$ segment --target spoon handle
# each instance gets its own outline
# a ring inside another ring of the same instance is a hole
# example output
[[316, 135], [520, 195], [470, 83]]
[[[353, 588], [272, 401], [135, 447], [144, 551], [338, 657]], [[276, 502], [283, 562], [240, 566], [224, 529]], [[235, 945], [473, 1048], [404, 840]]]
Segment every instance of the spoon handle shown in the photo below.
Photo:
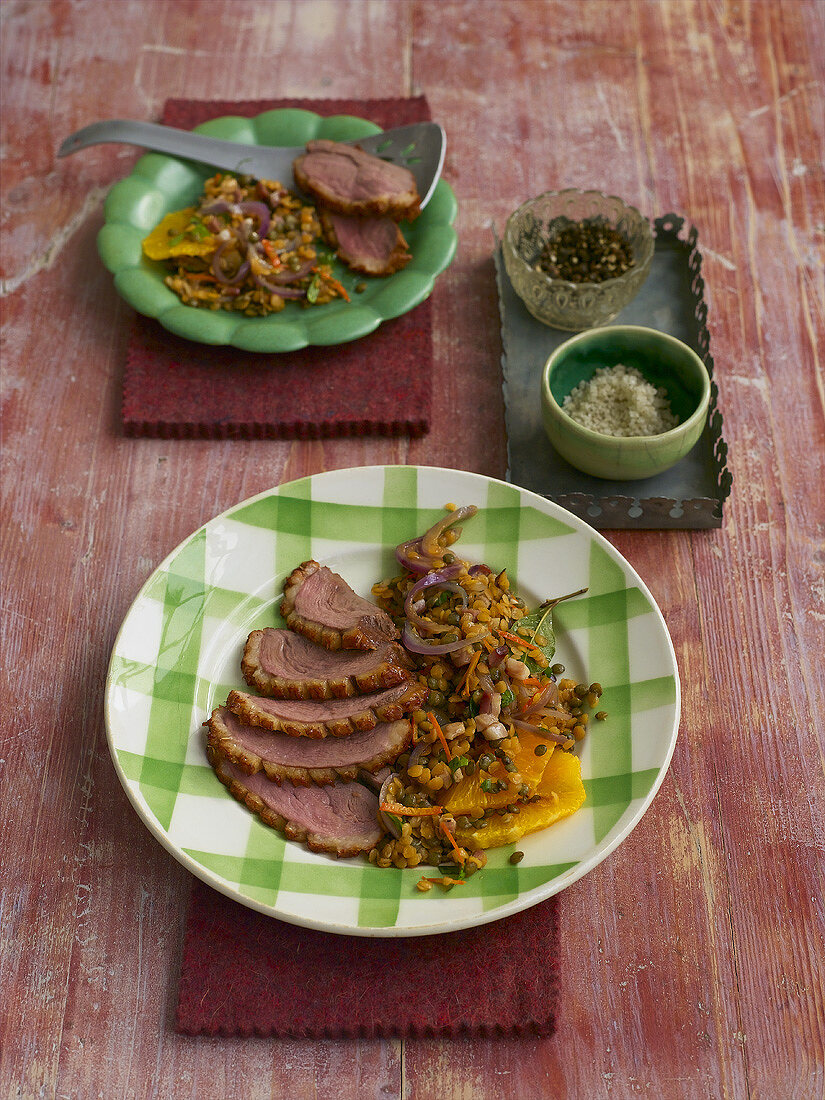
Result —
[[291, 168], [292, 160], [304, 150], [300, 148], [274, 148], [240, 144], [157, 124], [133, 120], [108, 120], [91, 124], [66, 138], [58, 149], [58, 157], [64, 157], [92, 145], [107, 143], [125, 143], [197, 161], [220, 168], [255, 174], [250, 162], [257, 162], [264, 153], [268, 167], [277, 159], [282, 158], [284, 165]]

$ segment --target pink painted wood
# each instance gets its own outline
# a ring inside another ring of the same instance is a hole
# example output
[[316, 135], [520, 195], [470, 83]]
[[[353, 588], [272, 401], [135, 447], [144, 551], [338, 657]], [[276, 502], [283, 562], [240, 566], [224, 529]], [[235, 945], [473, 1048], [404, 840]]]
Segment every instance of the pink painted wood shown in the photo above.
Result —
[[[815, 0], [547, 0], [347, 2], [314, 0], [120, 0], [103, 8], [90, 0], [6, 0], [2, 11], [3, 277], [3, 732], [1, 736], [0, 1090], [4, 1096], [275, 1097], [634, 1097], [816, 1097], [823, 1093], [823, 638], [825, 634], [825, 433], [823, 241], [823, 6]], [[118, 786], [105, 749], [101, 702], [107, 660], [118, 625], [143, 580], [177, 542], [213, 514], [275, 483], [324, 469], [383, 462], [444, 464], [502, 477], [506, 461], [492, 231], [522, 199], [548, 188], [579, 185], [617, 192], [652, 213], [680, 212], [700, 228], [713, 344], [735, 487], [719, 532], [618, 532], [612, 540], [649, 582], [673, 633], [685, 690], [682, 730], [670, 774], [645, 820], [617, 853], [563, 895], [562, 1007], [558, 1032], [551, 1041], [314, 1043], [183, 1039], [170, 1026], [188, 875], [151, 840]], [[165, 97], [395, 96], [424, 90], [450, 138], [446, 175], [459, 197], [460, 252], [434, 294], [438, 404], [432, 433], [422, 441], [186, 442], [124, 439], [118, 429], [119, 382], [130, 316], [95, 254], [105, 192], [135, 162], [135, 150], [106, 146], [57, 162], [54, 149], [71, 130], [103, 117], [156, 118]]]

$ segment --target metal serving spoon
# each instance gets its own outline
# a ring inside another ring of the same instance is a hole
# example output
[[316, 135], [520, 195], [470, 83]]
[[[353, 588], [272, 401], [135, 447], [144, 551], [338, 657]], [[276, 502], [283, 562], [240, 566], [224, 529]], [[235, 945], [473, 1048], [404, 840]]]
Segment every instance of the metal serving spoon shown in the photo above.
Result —
[[[291, 162], [305, 151], [303, 147], [281, 147], [246, 145], [157, 124], [130, 120], [109, 120], [88, 125], [65, 139], [56, 153], [61, 158], [94, 144], [119, 143], [135, 145], [220, 168], [266, 179], [275, 179], [288, 186], [294, 184]], [[415, 178], [423, 209], [428, 203], [441, 173], [445, 153], [446, 139], [442, 126], [432, 122], [419, 122], [348, 142], [387, 161], [408, 168]]]

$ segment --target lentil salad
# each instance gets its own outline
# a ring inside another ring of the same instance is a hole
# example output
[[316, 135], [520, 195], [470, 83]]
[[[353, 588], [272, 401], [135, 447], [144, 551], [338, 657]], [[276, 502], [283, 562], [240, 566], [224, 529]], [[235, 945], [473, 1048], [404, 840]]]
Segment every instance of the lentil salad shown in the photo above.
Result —
[[144, 253], [151, 259], [165, 262], [169, 271], [164, 281], [186, 305], [204, 309], [237, 311], [247, 316], [263, 316], [282, 311], [290, 299], [308, 308], [350, 296], [333, 274], [332, 257], [321, 248], [321, 225], [314, 205], [286, 189], [278, 182], [218, 172], [205, 182], [203, 193], [196, 205], [168, 214], [143, 242]]
[[461, 560], [452, 548], [462, 531], [454, 525], [476, 514], [477, 508], [448, 506], [448, 514], [426, 533], [395, 548], [402, 573], [373, 585], [373, 595], [402, 631], [402, 642], [414, 661], [419, 681], [429, 689], [425, 707], [412, 713], [413, 747], [397, 760], [380, 793], [380, 819], [386, 835], [369, 853], [369, 861], [381, 867], [437, 866], [442, 874], [420, 879], [418, 889], [427, 892], [434, 884], [450, 890], [486, 864], [486, 849], [507, 845], [576, 811], [586, 799], [574, 745], [586, 736], [590, 713], [602, 696], [601, 686], [563, 677], [564, 666], [553, 662], [552, 608], [585, 590], [549, 600], [533, 613], [512, 589], [506, 572]]

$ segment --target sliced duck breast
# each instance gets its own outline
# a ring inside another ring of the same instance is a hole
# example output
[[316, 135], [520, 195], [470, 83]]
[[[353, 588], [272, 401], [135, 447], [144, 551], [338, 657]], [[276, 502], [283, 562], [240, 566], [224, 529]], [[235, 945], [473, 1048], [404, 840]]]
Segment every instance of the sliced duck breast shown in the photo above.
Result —
[[248, 725], [242, 721], [226, 707], [218, 707], [213, 713], [207, 724], [209, 728], [208, 745], [216, 753], [250, 775], [262, 771], [275, 783], [286, 781], [296, 785], [329, 785], [340, 779], [355, 780], [361, 771], [375, 773], [396, 759], [408, 746], [412, 737], [412, 726], [408, 719], [378, 724], [372, 730], [355, 732], [350, 737], [319, 739], [299, 738]]
[[342, 577], [312, 559], [297, 567], [285, 581], [281, 612], [289, 628], [307, 637], [312, 641], [329, 649], [377, 649], [382, 643], [398, 639], [398, 630], [389, 615], [355, 593]]
[[282, 732], [291, 736], [308, 738], [347, 737], [358, 731], [372, 730], [379, 722], [395, 722], [422, 705], [428, 694], [428, 688], [417, 681], [409, 681], [377, 693], [340, 699], [317, 701], [271, 699], [236, 690], [231, 691], [227, 699], [227, 707], [246, 723], [276, 732]]
[[411, 678], [411, 662], [401, 647], [391, 642], [380, 643], [376, 650], [329, 650], [315, 644], [305, 637], [291, 630], [270, 627], [252, 632], [247, 640], [241, 666], [246, 682], [264, 695], [284, 699], [322, 699], [342, 698], [388, 688]]
[[268, 825], [283, 833], [288, 839], [304, 843], [312, 850], [340, 857], [354, 856], [375, 846], [383, 834], [378, 822], [378, 796], [361, 783], [338, 781], [330, 786], [296, 786], [271, 782], [263, 771], [251, 776], [209, 748], [209, 757], [218, 777], [236, 799], [243, 803]]
[[403, 268], [412, 258], [407, 243], [395, 221], [388, 217], [362, 217], [339, 214], [320, 209], [320, 217], [325, 239], [336, 251], [340, 259], [355, 271], [374, 276], [387, 276]]
[[292, 165], [296, 184], [334, 212], [351, 215], [389, 215], [395, 218], [415, 218], [420, 211], [420, 200], [414, 176], [409, 169], [385, 161], [354, 146], [323, 139], [309, 141], [306, 147], [306, 153], [296, 158]]

